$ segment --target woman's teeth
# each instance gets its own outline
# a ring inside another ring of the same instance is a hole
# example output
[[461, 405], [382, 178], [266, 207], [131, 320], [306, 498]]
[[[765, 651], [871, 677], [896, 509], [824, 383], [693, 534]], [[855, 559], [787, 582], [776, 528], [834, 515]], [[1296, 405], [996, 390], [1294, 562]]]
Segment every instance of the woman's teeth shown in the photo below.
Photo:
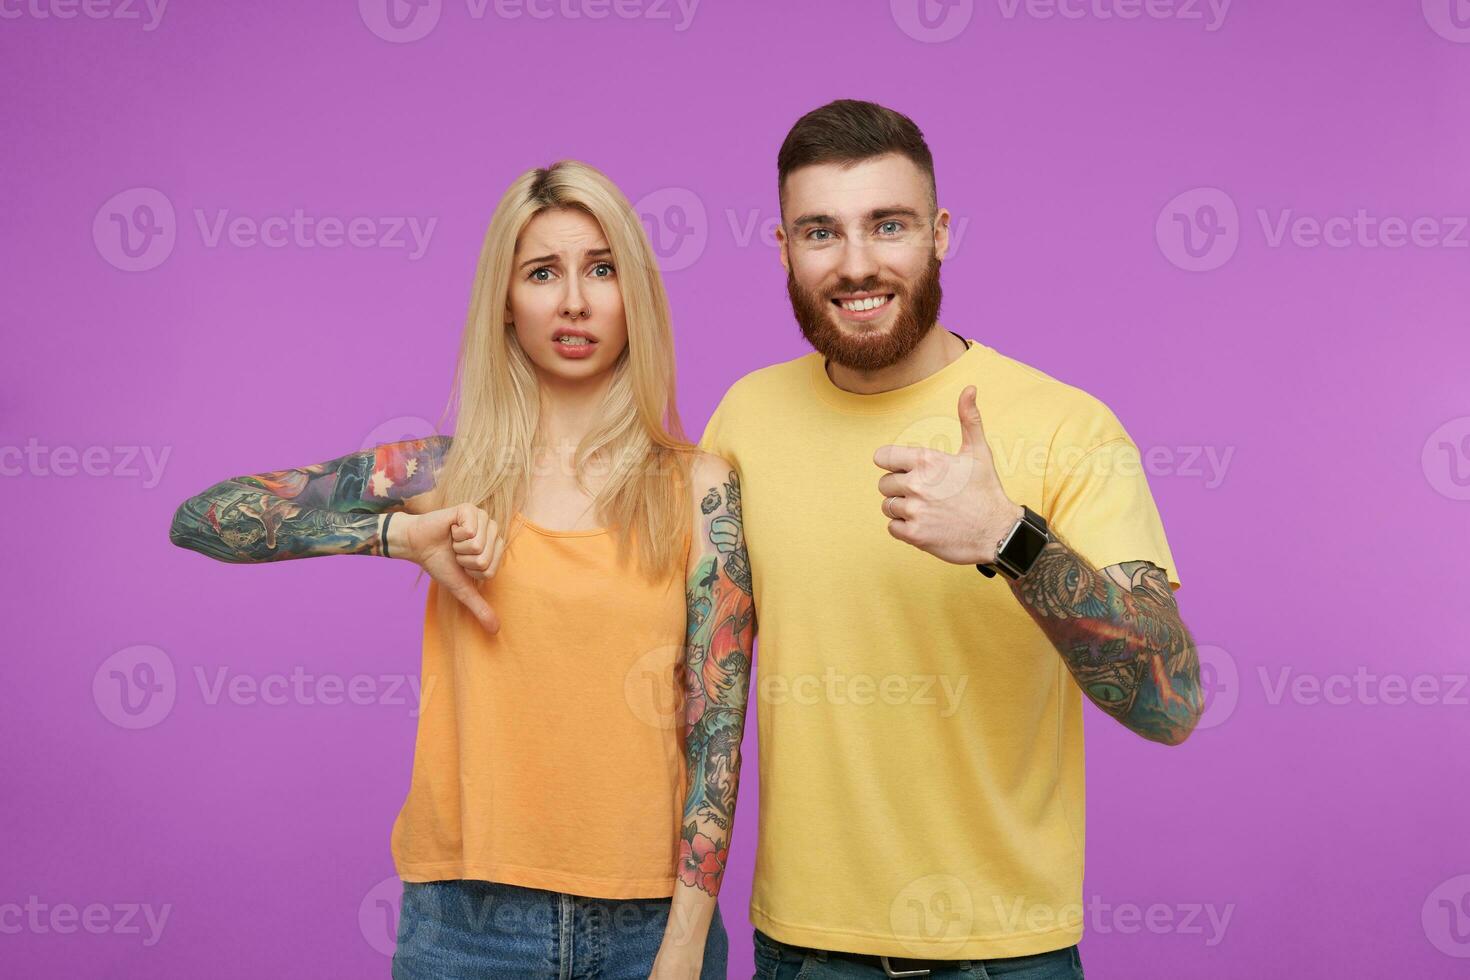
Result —
[[586, 345], [592, 343], [588, 338], [567, 336], [556, 338], [557, 342], [568, 345], [577, 346]]
[[840, 305], [845, 309], [854, 312], [863, 312], [883, 306], [890, 300], [891, 296], [882, 296], [848, 301], [841, 301]]

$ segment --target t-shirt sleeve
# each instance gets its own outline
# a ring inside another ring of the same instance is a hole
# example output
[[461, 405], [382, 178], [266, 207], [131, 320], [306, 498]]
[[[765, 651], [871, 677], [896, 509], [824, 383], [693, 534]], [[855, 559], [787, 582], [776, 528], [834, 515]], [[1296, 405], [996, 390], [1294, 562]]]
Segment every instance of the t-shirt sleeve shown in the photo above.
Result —
[[1048, 520], [1065, 542], [1099, 569], [1127, 561], [1149, 561], [1166, 570], [1172, 588], [1180, 588], [1180, 579], [1154, 499], [1149, 488], [1138, 448], [1126, 433], [1113, 437], [1080, 455], [1061, 478]]
[[738, 468], [738, 463], [734, 451], [734, 436], [728, 418], [732, 396], [732, 392], [728, 391], [716, 407], [705, 426], [702, 436], [698, 444], [700, 450], [726, 459]]

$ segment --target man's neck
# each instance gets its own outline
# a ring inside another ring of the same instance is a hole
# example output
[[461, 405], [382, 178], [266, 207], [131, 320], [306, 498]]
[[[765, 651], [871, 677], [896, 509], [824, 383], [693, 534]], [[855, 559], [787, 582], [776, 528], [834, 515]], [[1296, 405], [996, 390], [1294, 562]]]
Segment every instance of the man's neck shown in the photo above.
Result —
[[875, 394], [911, 385], [935, 373], [962, 355], [968, 347], [965, 341], [936, 323], [914, 349], [898, 362], [876, 371], [860, 371], [827, 361], [826, 368], [829, 377], [838, 388], [858, 394]]

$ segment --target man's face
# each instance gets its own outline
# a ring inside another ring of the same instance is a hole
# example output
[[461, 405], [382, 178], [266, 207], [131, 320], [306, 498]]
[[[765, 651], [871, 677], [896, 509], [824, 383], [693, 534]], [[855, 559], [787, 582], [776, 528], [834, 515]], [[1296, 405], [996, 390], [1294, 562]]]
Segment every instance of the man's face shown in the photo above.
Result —
[[816, 164], [789, 173], [782, 198], [782, 225], [778, 233], [794, 314], [807, 341], [831, 361], [856, 370], [873, 371], [888, 367], [905, 357], [933, 327], [940, 307], [939, 266], [947, 250], [949, 212], [934, 209], [926, 176], [913, 162], [895, 153], [851, 164]]

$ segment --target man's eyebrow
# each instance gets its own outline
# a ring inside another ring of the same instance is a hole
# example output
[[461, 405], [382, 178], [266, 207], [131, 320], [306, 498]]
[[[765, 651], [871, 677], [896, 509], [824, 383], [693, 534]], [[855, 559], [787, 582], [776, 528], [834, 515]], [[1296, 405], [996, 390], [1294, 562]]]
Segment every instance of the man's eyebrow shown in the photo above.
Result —
[[908, 217], [917, 219], [921, 216], [915, 209], [905, 206], [895, 205], [870, 211], [868, 217], [869, 221], [877, 221], [895, 217]]
[[817, 225], [820, 226], [832, 226], [836, 224], [835, 218], [827, 214], [809, 213], [796, 218], [793, 222], [793, 227], [800, 227]]
[[[917, 210], [903, 205], [891, 205], [870, 210], [866, 216], [867, 221], [871, 222], [884, 220], [896, 217], [906, 217], [916, 219], [921, 217]], [[831, 215], [823, 213], [808, 213], [797, 218], [793, 223], [793, 227], [816, 226], [834, 226], [839, 222]]]

